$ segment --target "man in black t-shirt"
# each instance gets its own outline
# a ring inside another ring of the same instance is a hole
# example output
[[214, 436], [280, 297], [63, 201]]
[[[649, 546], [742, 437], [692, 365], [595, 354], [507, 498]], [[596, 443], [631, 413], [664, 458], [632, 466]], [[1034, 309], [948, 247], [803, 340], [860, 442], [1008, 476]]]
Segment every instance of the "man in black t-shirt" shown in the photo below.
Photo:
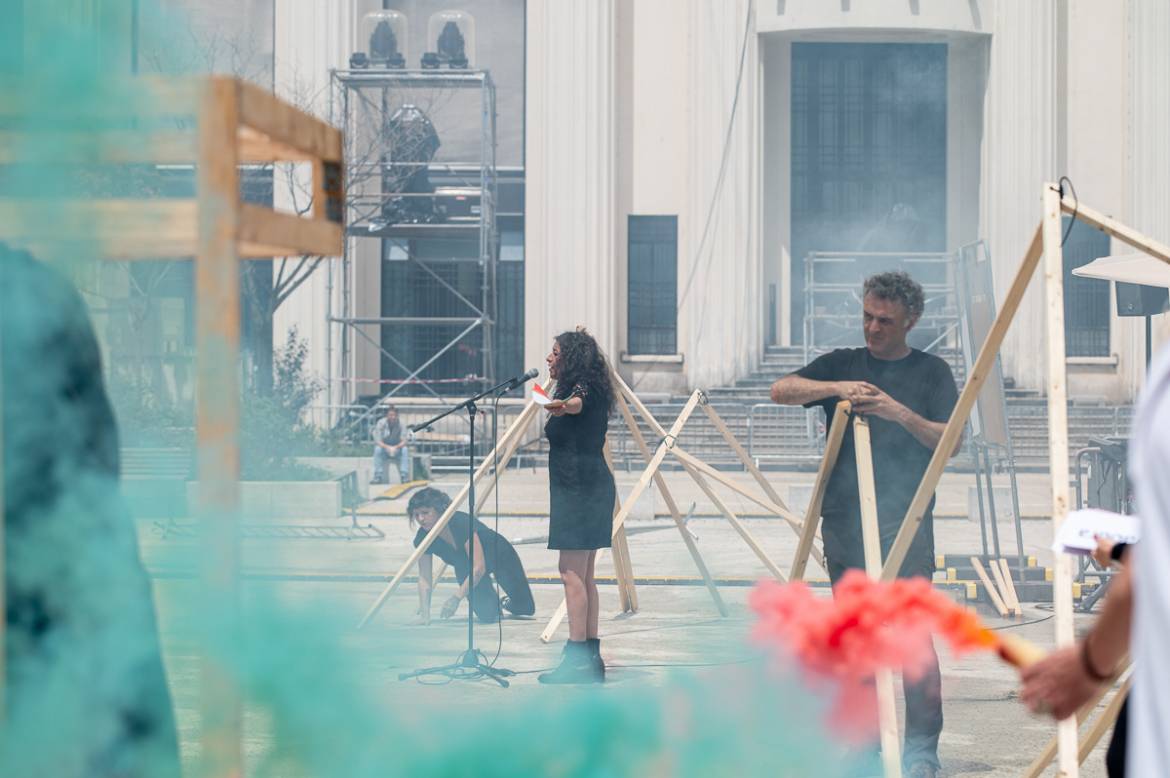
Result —
[[[956, 385], [949, 366], [940, 358], [909, 347], [906, 338], [924, 310], [924, 296], [921, 286], [903, 272], [887, 272], [865, 280], [863, 296], [864, 348], [834, 350], [773, 384], [770, 395], [775, 403], [823, 407], [830, 424], [837, 401], [849, 400], [854, 412], [866, 417], [870, 428], [876, 497], [883, 559], [888, 553], [957, 400]], [[853, 433], [850, 425], [828, 482], [822, 510], [824, 550], [830, 578], [834, 586], [848, 568], [865, 568]], [[905, 759], [910, 776], [935, 776], [938, 769], [937, 744], [943, 721], [937, 656], [919, 684], [904, 684], [907, 702]], [[933, 498], [898, 575], [931, 577], [934, 569]]]

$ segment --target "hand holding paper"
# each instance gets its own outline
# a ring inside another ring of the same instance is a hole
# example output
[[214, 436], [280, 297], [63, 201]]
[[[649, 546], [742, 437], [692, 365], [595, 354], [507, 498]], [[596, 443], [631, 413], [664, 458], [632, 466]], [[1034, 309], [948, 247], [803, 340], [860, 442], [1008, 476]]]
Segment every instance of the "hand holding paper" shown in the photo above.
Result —
[[564, 403], [562, 400], [554, 400], [546, 393], [541, 386], [533, 384], [533, 399], [536, 404], [543, 407], [547, 410], [554, 410], [563, 407]]
[[1084, 509], [1071, 512], [1061, 525], [1053, 545], [1053, 550], [1057, 553], [1067, 553], [1077, 555], [1089, 555], [1096, 549], [1098, 536], [1112, 541], [1133, 544], [1140, 538], [1140, 523], [1138, 517], [1113, 513], [1098, 509]]

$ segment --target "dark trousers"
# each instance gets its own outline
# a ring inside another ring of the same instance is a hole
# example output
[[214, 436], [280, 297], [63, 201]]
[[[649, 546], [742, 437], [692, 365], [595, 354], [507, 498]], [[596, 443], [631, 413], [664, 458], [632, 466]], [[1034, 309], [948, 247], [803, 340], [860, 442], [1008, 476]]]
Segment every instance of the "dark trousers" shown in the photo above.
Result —
[[1105, 761], [1108, 778], [1125, 778], [1127, 742], [1128, 698], [1123, 703], [1114, 727], [1113, 735], [1107, 750]]
[[[903, 675], [903, 687], [906, 706], [905, 724], [906, 728], [903, 749], [903, 763], [908, 767], [918, 762], [926, 762], [938, 769], [940, 765], [938, 757], [938, 743], [943, 724], [943, 715], [941, 695], [941, 674], [938, 657], [932, 646], [930, 652], [930, 658], [922, 676], [917, 682], [910, 682]], [[932, 570], [929, 561], [917, 565], [913, 559], [908, 559], [898, 577], [930, 577]], [[831, 582], [834, 587], [848, 568], [833, 563], [831, 559], [826, 559]]]
[[[525, 572], [516, 550], [508, 543], [500, 541], [495, 557], [495, 563], [492, 570], [496, 582], [507, 597], [506, 610], [516, 616], [532, 616], [535, 612], [535, 603]], [[471, 593], [471, 605], [477, 618], [484, 622], [495, 623], [501, 618], [501, 606], [489, 575], [484, 575]]]

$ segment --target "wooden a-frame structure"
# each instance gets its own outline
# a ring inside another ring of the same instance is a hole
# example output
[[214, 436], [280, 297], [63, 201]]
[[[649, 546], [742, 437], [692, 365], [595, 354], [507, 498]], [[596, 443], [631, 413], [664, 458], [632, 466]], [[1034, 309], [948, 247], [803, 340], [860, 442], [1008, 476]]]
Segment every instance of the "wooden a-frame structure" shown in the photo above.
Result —
[[[615, 502], [612, 553], [622, 612], [634, 612], [639, 607], [624, 525], [632, 507], [651, 482], [656, 485], [705, 584], [720, 615], [727, 616], [728, 610], [693, 538], [685, 526], [684, 518], [658, 469], [668, 453], [672, 454], [723, 514], [773, 576], [782, 581], [785, 576], [735, 514], [712, 488], [710, 480], [719, 483], [785, 520], [799, 532], [806, 522], [789, 510], [700, 390], [693, 392], [669, 431], [664, 429], [627, 384], [613, 371], [611, 377], [615, 391], [615, 403], [647, 465], [631, 493]], [[700, 407], [762, 489], [762, 494], [746, 488], [675, 444], [687, 420]], [[477, 497], [475, 507], [477, 514], [495, 486], [494, 479], [488, 478], [494, 458], [503, 471], [519, 446], [526, 431], [539, 414], [540, 406], [530, 400], [517, 418], [502, 435], [495, 450], [499, 457], [486, 456], [474, 475]], [[359, 629], [368, 624], [449, 522], [452, 516], [466, 504], [468, 487], [464, 484], [430, 531], [401, 565], [358, 624]], [[660, 439], [653, 453], [635, 419], [631, 404]], [[563, 601], [541, 636], [547, 643], [565, 616]], [[810, 534], [806, 555], [811, 554], [820, 562], [823, 558], [819, 550], [813, 548]], [[608, 443], [605, 456], [610, 459]]]
[[[117, 84], [132, 99], [130, 105], [90, 102], [83, 112], [66, 102], [53, 118], [69, 129], [51, 131], [61, 154], [35, 162], [44, 165], [196, 164], [196, 197], [192, 199], [92, 199], [55, 202], [0, 198], [0, 232], [10, 244], [51, 258], [82, 242], [109, 261], [195, 257], [197, 512], [201, 525], [201, 574], [204, 605], [229, 630], [237, 625], [239, 565], [239, 369], [240, 313], [239, 260], [301, 255], [340, 256], [344, 237], [342, 139], [340, 131], [246, 81], [220, 76], [198, 77], [136, 77]], [[242, 702], [227, 670], [206, 656], [202, 665], [203, 775], [243, 775]], [[240, 201], [238, 166], [242, 163], [306, 162], [312, 167], [312, 209], [305, 218]], [[17, 115], [10, 125], [18, 129], [0, 132], [0, 162], [16, 162], [28, 136]], [[21, 104], [5, 97], [20, 94], [20, 85], [0, 81], [0, 108]], [[0, 619], [0, 663], [2, 659], [4, 622]], [[158, 129], [161, 123], [173, 123], [174, 129]], [[180, 129], [193, 118], [193, 129]], [[0, 552], [0, 587], [4, 579]]]
[[[975, 362], [880, 572], [883, 580], [896, 578], [952, 452], [957, 444], [1032, 277], [1043, 258], [1045, 301], [1049, 466], [1054, 537], [1069, 510], [1069, 459], [1063, 286], [1062, 213], [1070, 215], [1155, 258], [1170, 264], [1170, 246], [1152, 239], [1101, 212], [1063, 195], [1057, 184], [1048, 183], [1043, 186], [1043, 215]], [[1058, 774], [1066, 778], [1077, 778], [1079, 765], [1115, 717], [1126, 690], [1125, 684], [1098, 719], [1083, 744], [1078, 745], [1078, 726], [1101, 698], [1083, 710], [1084, 717], [1071, 717], [1059, 723], [1056, 741], [1039, 757], [1027, 775], [1034, 776], [1041, 773], [1054, 754], [1058, 756]], [[1053, 588], [1056, 640], [1058, 647], [1073, 643], [1072, 574], [1068, 555], [1056, 555]], [[795, 566], [802, 564], [798, 554]]]

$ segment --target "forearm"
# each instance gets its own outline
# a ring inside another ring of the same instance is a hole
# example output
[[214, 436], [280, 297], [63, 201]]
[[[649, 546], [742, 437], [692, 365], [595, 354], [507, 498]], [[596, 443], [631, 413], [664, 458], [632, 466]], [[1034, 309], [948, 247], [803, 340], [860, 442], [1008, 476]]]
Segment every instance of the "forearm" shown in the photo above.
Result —
[[[900, 412], [894, 420], [905, 429], [922, 445], [932, 451], [938, 446], [946, 426], [945, 423], [929, 421], [903, 405]], [[951, 452], [951, 456], [957, 453], [958, 445], [956, 445], [955, 450]]]
[[468, 596], [468, 591], [479, 583], [486, 571], [483, 566], [478, 566], [473, 569], [472, 577], [464, 580], [459, 589], [457, 595], [461, 599]]
[[1132, 591], [1130, 565], [1126, 565], [1115, 576], [1110, 587], [1101, 615], [1084, 639], [1086, 643], [1083, 649], [1092, 668], [1100, 675], [1111, 675], [1129, 649], [1132, 608]]
[[420, 575], [418, 584], [419, 604], [419, 614], [423, 616], [429, 615], [431, 607], [432, 594], [433, 590], [429, 580], [424, 582], [424, 577]]
[[783, 405], [799, 405], [841, 395], [837, 382], [818, 381], [791, 374], [776, 381], [771, 388], [771, 400], [775, 403]]

